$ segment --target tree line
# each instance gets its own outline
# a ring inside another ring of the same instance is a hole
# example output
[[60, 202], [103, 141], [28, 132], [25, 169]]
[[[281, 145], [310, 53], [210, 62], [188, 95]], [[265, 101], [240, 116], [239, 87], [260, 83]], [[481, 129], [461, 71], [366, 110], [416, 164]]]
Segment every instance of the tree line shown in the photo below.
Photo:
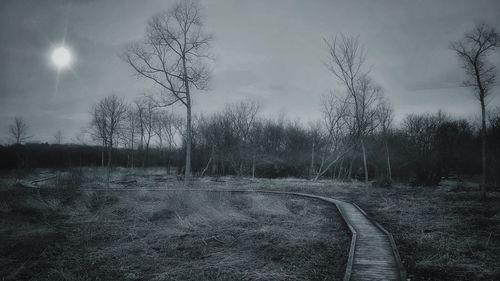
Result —
[[[340, 131], [338, 120], [332, 117], [332, 108], [340, 105], [335, 95], [327, 95], [321, 104], [323, 113], [321, 119], [307, 124], [290, 120], [283, 116], [276, 118], [265, 118], [260, 111], [260, 105], [254, 101], [245, 101], [226, 105], [222, 111], [208, 115], [194, 115], [192, 143], [193, 154], [192, 163], [193, 174], [200, 176], [216, 176], [231, 175], [247, 177], [297, 177], [313, 179], [366, 180], [366, 170], [369, 180], [381, 185], [390, 185], [394, 180], [417, 185], [434, 185], [444, 178], [461, 178], [476, 177], [481, 174], [481, 150], [482, 134], [479, 126], [472, 120], [454, 118], [442, 112], [408, 115], [397, 125], [393, 124], [390, 103], [378, 108], [377, 117], [380, 124], [364, 135], [364, 152], [361, 145], [350, 145], [355, 132], [347, 127]], [[30, 144], [1, 147], [0, 152], [5, 168], [13, 168], [17, 165], [44, 167], [106, 166], [111, 165], [131, 168], [161, 166], [173, 173], [182, 174], [185, 160], [182, 156], [185, 152], [185, 120], [177, 113], [161, 107], [147, 107], [151, 100], [145, 96], [129, 104], [117, 96], [109, 96], [93, 107], [93, 115], [89, 132], [95, 145]], [[500, 149], [492, 144], [487, 160], [490, 185], [497, 185], [500, 168]], [[486, 136], [488, 143], [495, 144], [500, 140], [500, 108], [489, 114]], [[101, 124], [98, 117], [117, 121], [114, 129], [98, 131], [111, 125]], [[20, 160], [16, 158], [16, 152], [25, 156]], [[101, 106], [100, 103], [110, 103], [112, 106]], [[101, 113], [104, 108], [109, 113]], [[113, 112], [121, 115], [113, 117]]]

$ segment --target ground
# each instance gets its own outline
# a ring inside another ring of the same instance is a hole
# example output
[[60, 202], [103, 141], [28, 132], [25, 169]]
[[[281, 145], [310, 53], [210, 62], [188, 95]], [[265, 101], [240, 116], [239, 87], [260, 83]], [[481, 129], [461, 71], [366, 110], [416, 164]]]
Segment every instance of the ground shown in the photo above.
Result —
[[[393, 234], [404, 265], [411, 280], [500, 280], [500, 270], [497, 263], [500, 258], [500, 193], [490, 192], [488, 201], [481, 201], [475, 188], [458, 182], [448, 182], [438, 187], [411, 187], [403, 185], [381, 188], [354, 182], [346, 183], [327, 180], [315, 182], [299, 179], [257, 179], [228, 177], [216, 178], [195, 178], [190, 187], [204, 189], [254, 189], [304, 192], [337, 198], [356, 203], [384, 227]], [[319, 254], [322, 258], [305, 264], [297, 263], [303, 273], [318, 276], [332, 266], [337, 278], [341, 278], [343, 270], [340, 266], [339, 254], [344, 254], [349, 239], [344, 226], [343, 231], [336, 211], [307, 212], [297, 216], [290, 202], [299, 202], [285, 197], [280, 200], [290, 213], [276, 217], [268, 222], [269, 229], [274, 228], [265, 236], [249, 236], [257, 244], [264, 239], [268, 245], [277, 245], [287, 259], [308, 251], [316, 253], [323, 247], [318, 244], [329, 236], [327, 232], [334, 233], [335, 241], [345, 243], [343, 249], [332, 245], [333, 253], [326, 251]], [[169, 176], [161, 169], [136, 170], [116, 169], [113, 174], [114, 181], [109, 188], [152, 188], [181, 189], [185, 187], [173, 176]], [[232, 244], [233, 231], [225, 232], [211, 222], [195, 228], [200, 233], [210, 232], [215, 234], [186, 238], [201, 241], [199, 248], [208, 247], [216, 252], [218, 243]], [[123, 223], [114, 214], [98, 211], [94, 222], [89, 220], [91, 215], [82, 216], [80, 227], [92, 237], [96, 237], [108, 227]], [[72, 181], [81, 183], [82, 188], [106, 187], [101, 181], [102, 175], [99, 170], [86, 169], [80, 173], [59, 182], [58, 185], [73, 186]], [[108, 205], [118, 206], [127, 200], [121, 198], [123, 191], [115, 191], [100, 195], [85, 195], [95, 199], [86, 208], [99, 210]], [[293, 227], [301, 233], [316, 225], [311, 235], [317, 238], [299, 246], [299, 250], [290, 252], [290, 244], [279, 246], [278, 242], [292, 243], [285, 234]], [[270, 275], [254, 275], [248, 279], [292, 279], [288, 273], [273, 275], [290, 268], [285, 266], [269, 269]], [[143, 227], [149, 232], [149, 225], [158, 225], [151, 221], [152, 215], [148, 217], [127, 215], [129, 209], [124, 207], [124, 216], [136, 224], [148, 221]], [[134, 244], [125, 244], [121, 257], [134, 249], [140, 252], [151, 239], [140, 239]], [[252, 217], [254, 208], [240, 210], [236, 207], [230, 207], [243, 217]], [[256, 233], [262, 230], [263, 220], [258, 222], [243, 233]], [[167, 218], [172, 216], [181, 229], [185, 216], [175, 219], [177, 215], [167, 212], [163, 216]], [[122, 265], [122, 260], [110, 261], [106, 256], [95, 254], [91, 257], [97, 262], [98, 258]], [[101, 241], [101, 245], [93, 246], [106, 248], [107, 242], [117, 240], [114, 235]], [[247, 272], [242, 268], [247, 262], [230, 264], [239, 272]], [[264, 197], [244, 197], [243, 201], [261, 202]], [[10, 203], [3, 203], [2, 212], [11, 214]], [[331, 216], [334, 221], [317, 226], [315, 220], [320, 222]], [[301, 202], [302, 206], [321, 206], [318, 202]], [[234, 253], [241, 253], [245, 243], [234, 247]], [[268, 251], [264, 248], [258, 250], [268, 254], [271, 261], [275, 251]], [[235, 222], [230, 223], [237, 226], [245, 221], [239, 219]], [[151, 263], [149, 271], [155, 269], [160, 265]], [[242, 257], [230, 256], [229, 261], [235, 261]], [[261, 255], [257, 257], [252, 264], [259, 264]], [[185, 252], [182, 243], [178, 253]], [[75, 234], [77, 241], [84, 234]], [[201, 238], [214, 236], [218, 240]], [[143, 260], [151, 254], [143, 253]], [[53, 234], [54, 241], [61, 238]], [[239, 203], [230, 203], [234, 206], [243, 205]], [[39, 183], [42, 187], [51, 183]], [[310, 217], [316, 218], [311, 225]], [[232, 202], [224, 197], [223, 202]], [[133, 199], [142, 198], [134, 194]], [[215, 275], [214, 279], [225, 278]], [[188, 262], [193, 257], [185, 257]], [[123, 233], [130, 232], [128, 227]], [[143, 204], [150, 204], [146, 199]], [[72, 220], [77, 221], [76, 214]], [[8, 262], [4, 257], [2, 263]], [[148, 236], [139, 231], [140, 235]], [[303, 207], [308, 210], [313, 207]]]
[[270, 180], [250, 180], [245, 184], [234, 184], [239, 180], [230, 178], [220, 185], [229, 188], [234, 185], [246, 189], [267, 189], [304, 192], [337, 198], [356, 203], [385, 228], [393, 234], [404, 266], [408, 273], [408, 277], [413, 280], [500, 280], [500, 268], [497, 263], [500, 258], [500, 192], [490, 192], [487, 201], [481, 200], [476, 186], [460, 183], [448, 183], [435, 187], [412, 187], [401, 184], [386, 188], [374, 187], [357, 182], [348, 183], [327, 181], [314, 182], [294, 179]]
[[[3, 217], [0, 227], [0, 275], [13, 280], [342, 280], [349, 250], [350, 234], [335, 206], [315, 200], [277, 195], [154, 191], [99, 192], [74, 188], [74, 184], [81, 183], [86, 186], [100, 182], [99, 177], [71, 173], [67, 173], [51, 183], [45, 182], [40, 190], [12, 186], [0, 190], [0, 213]], [[160, 175], [146, 173], [135, 177], [146, 182]]]

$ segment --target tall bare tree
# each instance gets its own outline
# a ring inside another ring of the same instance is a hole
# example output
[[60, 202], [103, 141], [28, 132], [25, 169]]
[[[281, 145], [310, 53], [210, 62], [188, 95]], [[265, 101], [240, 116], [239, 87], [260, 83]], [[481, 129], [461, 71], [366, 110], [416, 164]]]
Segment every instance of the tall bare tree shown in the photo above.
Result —
[[489, 56], [499, 45], [500, 39], [498, 32], [493, 28], [484, 23], [481, 23], [476, 25], [472, 31], [466, 33], [462, 39], [451, 44], [451, 49], [455, 51], [466, 73], [466, 78], [463, 82], [463, 85], [472, 88], [476, 97], [480, 103], [482, 120], [481, 118], [482, 173], [480, 185], [482, 198], [486, 198], [486, 172], [487, 168], [486, 157], [487, 152], [486, 135], [486, 99], [490, 94], [496, 78], [496, 74], [494, 65], [487, 61]]
[[103, 143], [106, 148], [108, 158], [107, 159], [107, 183], [109, 184], [112, 159], [112, 150], [119, 134], [118, 133], [126, 117], [127, 107], [123, 98], [120, 98], [113, 94], [113, 95], [104, 98], [92, 108], [91, 113], [92, 118], [90, 126], [93, 137]]
[[328, 59], [324, 64], [345, 87], [348, 95], [347, 104], [349, 105], [347, 119], [349, 123], [351, 134], [355, 142], [358, 142], [362, 151], [365, 182], [369, 179], [366, 155], [365, 139], [378, 125], [376, 122], [376, 109], [381, 100], [382, 94], [381, 88], [375, 84], [369, 76], [365, 66], [365, 60], [366, 56], [362, 46], [357, 37], [350, 37], [342, 34], [339, 36], [334, 37], [331, 41], [325, 40], [328, 50]]
[[186, 109], [186, 156], [185, 183], [189, 182], [191, 174], [191, 164], [192, 118], [191, 114], [192, 106], [192, 87], [199, 89], [206, 89], [209, 76], [209, 69], [203, 61], [209, 57], [207, 51], [212, 38], [209, 34], [205, 33], [203, 27], [203, 19], [199, 3], [194, 0], [185, 0], [176, 4], [166, 12], [154, 16], [149, 22], [146, 37], [144, 43], [131, 45], [125, 53], [125, 59], [136, 72], [141, 76], [152, 81], [164, 90], [161, 100], [160, 105], [167, 106], [180, 102]]
[[15, 117], [14, 122], [14, 124], [10, 125], [9, 128], [9, 133], [15, 143], [16, 144], [20, 144], [28, 140], [33, 136], [28, 135], [29, 129], [29, 127], [26, 122], [22, 117]]

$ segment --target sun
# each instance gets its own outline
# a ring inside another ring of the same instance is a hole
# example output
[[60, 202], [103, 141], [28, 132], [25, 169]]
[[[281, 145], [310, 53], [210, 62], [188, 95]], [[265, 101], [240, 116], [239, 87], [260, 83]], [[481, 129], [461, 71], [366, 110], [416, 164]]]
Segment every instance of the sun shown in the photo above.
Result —
[[58, 68], [62, 68], [66, 67], [70, 64], [71, 60], [71, 54], [69, 50], [67, 48], [63, 47], [59, 47], [55, 49], [54, 49], [51, 56], [52, 60], [52, 61]]

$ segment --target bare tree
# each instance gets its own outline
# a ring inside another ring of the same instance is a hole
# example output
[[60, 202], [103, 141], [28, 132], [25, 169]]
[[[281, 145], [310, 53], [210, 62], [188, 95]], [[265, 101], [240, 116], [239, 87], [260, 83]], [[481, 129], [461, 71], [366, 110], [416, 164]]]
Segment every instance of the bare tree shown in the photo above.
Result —
[[365, 183], [369, 179], [366, 155], [365, 139], [378, 125], [376, 122], [376, 109], [382, 98], [382, 89], [369, 78], [365, 65], [365, 53], [357, 37], [350, 37], [342, 34], [335, 37], [330, 41], [325, 40], [328, 50], [328, 61], [324, 64], [346, 88], [348, 96], [346, 103], [348, 104], [348, 110], [347, 119], [354, 142], [358, 142], [361, 147], [363, 159], [363, 164], [365, 179]]
[[144, 167], [149, 161], [149, 153], [151, 141], [155, 134], [154, 129], [155, 124], [154, 123], [155, 113], [157, 108], [152, 98], [148, 96], [143, 96], [135, 101], [138, 113], [138, 123], [140, 131], [141, 137], [141, 148], [145, 148], [145, 153], [142, 159], [142, 166]]
[[[323, 147], [320, 145], [322, 141], [326, 139], [324, 132], [324, 125], [321, 121], [309, 122], [308, 133], [311, 140], [311, 161], [309, 171], [309, 179], [313, 179], [313, 177], [316, 177], [316, 151], [320, 151]], [[321, 164], [324, 165], [324, 156], [321, 159]]]
[[91, 110], [91, 121], [88, 130], [91, 136], [94, 140], [99, 142], [101, 146], [101, 167], [104, 168], [105, 154], [107, 146], [108, 140], [107, 127], [107, 123], [105, 119], [105, 115], [102, 109], [99, 104], [94, 106]]
[[126, 116], [127, 108], [123, 98], [119, 98], [114, 94], [103, 99], [92, 108], [91, 113], [92, 118], [91, 123], [91, 132], [94, 138], [102, 142], [106, 148], [108, 158], [107, 161], [107, 183], [109, 184], [112, 159], [112, 152], [115, 142], [118, 137], [118, 133]]
[[350, 96], [349, 103], [350, 107], [349, 110], [350, 114], [348, 120], [354, 139], [358, 141], [361, 147], [363, 160], [363, 166], [365, 182], [368, 182], [369, 177], [368, 172], [366, 152], [365, 142], [365, 138], [374, 132], [380, 124], [377, 118], [377, 110], [379, 107], [382, 100], [382, 89], [377, 85], [365, 74], [358, 82], [358, 89], [355, 95]]
[[125, 115], [124, 121], [124, 125], [122, 130], [120, 130], [120, 137], [125, 146], [125, 147], [129, 149], [128, 158], [128, 164], [133, 170], [135, 160], [134, 156], [135, 156], [136, 141], [137, 141], [139, 123], [137, 111], [136, 112], [135, 107], [129, 106]]
[[145, 110], [144, 105], [141, 101], [141, 99], [137, 99], [134, 101], [135, 109], [134, 114], [136, 115], [137, 121], [136, 123], [139, 136], [139, 141], [138, 152], [142, 152], [144, 148], [144, 144], [145, 132], [144, 124], [142, 120], [144, 119]]
[[488, 57], [499, 45], [500, 39], [497, 31], [493, 28], [484, 23], [480, 23], [475, 26], [473, 30], [465, 34], [463, 38], [459, 41], [452, 43], [451, 49], [455, 51], [466, 73], [466, 78], [462, 85], [472, 88], [476, 97], [479, 101], [481, 106], [481, 116], [482, 164], [482, 173], [480, 185], [481, 187], [481, 197], [486, 198], [486, 155], [487, 151], [486, 144], [486, 99], [491, 92], [491, 89], [495, 82], [496, 76], [494, 65], [488, 62]]
[[10, 125], [9, 128], [9, 133], [15, 143], [16, 144], [20, 144], [32, 138], [33, 137], [28, 134], [29, 130], [29, 127], [26, 122], [22, 117], [15, 117], [14, 122], [14, 124]]
[[232, 128], [236, 134], [240, 142], [238, 146], [238, 161], [237, 168], [239, 176], [243, 175], [243, 166], [248, 154], [251, 154], [252, 162], [252, 174], [254, 174], [255, 166], [255, 148], [251, 148], [250, 134], [255, 124], [257, 115], [259, 111], [260, 107], [258, 102], [247, 100], [239, 103], [227, 105], [224, 113], [231, 122]]
[[352, 147], [352, 145], [348, 145], [346, 136], [348, 132], [348, 125], [347, 121], [349, 105], [347, 96], [341, 97], [337, 96], [332, 92], [331, 94], [323, 97], [322, 105], [323, 121], [323, 125], [325, 129], [325, 141], [326, 143], [321, 154], [321, 162], [316, 174], [314, 180], [318, 180], [322, 176], [343, 157], [345, 156]]
[[164, 155], [163, 146], [165, 133], [164, 131], [165, 127], [163, 126], [164, 118], [164, 112], [155, 112], [153, 116], [153, 123], [152, 130], [154, 134], [157, 138], [158, 142], [157, 141], [158, 148], [162, 156], [162, 162], [164, 159]]
[[125, 59], [139, 75], [152, 81], [165, 91], [161, 99], [160, 105], [169, 106], [179, 102], [186, 107], [186, 156], [185, 183], [189, 182], [191, 174], [191, 158], [192, 124], [191, 107], [192, 103], [191, 88], [206, 89], [209, 76], [209, 71], [203, 60], [208, 58], [207, 51], [212, 37], [203, 31], [203, 20], [199, 3], [194, 0], [186, 0], [175, 4], [169, 11], [154, 16], [149, 23], [145, 41], [141, 44], [131, 45], [125, 54]]

